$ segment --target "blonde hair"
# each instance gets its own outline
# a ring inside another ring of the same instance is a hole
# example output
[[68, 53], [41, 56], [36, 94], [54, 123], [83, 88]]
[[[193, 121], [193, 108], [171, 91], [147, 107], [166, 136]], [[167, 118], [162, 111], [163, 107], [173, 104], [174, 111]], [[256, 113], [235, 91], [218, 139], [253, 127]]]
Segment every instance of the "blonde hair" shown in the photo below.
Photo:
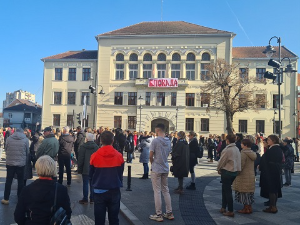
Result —
[[149, 136], [149, 132], [147, 131], [145, 131], [144, 134], [145, 136]]
[[56, 165], [55, 161], [49, 156], [47, 155], [43, 155], [45, 156], [42, 156], [37, 160], [35, 165], [36, 169], [36, 171], [39, 177], [56, 177], [57, 172]]
[[251, 135], [247, 135], [246, 134], [245, 139], [249, 139], [253, 145], [254, 144], [256, 143], [255, 138]]

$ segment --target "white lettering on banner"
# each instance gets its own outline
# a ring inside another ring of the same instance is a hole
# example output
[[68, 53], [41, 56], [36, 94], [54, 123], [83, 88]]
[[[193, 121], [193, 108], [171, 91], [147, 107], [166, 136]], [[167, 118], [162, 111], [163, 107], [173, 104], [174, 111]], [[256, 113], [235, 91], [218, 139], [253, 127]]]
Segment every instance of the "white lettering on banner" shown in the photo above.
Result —
[[178, 78], [158, 78], [152, 79], [154, 78], [149, 78], [148, 87], [178, 87]]

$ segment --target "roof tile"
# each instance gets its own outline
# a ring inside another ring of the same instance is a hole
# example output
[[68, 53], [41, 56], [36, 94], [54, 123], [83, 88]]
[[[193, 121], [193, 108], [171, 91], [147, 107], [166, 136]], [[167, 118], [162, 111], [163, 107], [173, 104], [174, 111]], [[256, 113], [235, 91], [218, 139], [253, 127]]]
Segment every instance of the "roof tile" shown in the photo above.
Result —
[[42, 60], [53, 59], [97, 59], [98, 55], [98, 51], [96, 50], [83, 50], [81, 51], [69, 51], [55, 55], [43, 58], [42, 59]]

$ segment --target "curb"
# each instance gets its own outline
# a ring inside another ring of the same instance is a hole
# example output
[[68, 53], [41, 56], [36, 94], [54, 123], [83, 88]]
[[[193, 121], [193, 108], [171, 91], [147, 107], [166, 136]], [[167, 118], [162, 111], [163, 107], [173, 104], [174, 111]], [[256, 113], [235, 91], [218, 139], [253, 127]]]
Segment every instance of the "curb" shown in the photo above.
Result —
[[131, 212], [133, 211], [130, 211], [121, 201], [120, 204], [120, 211], [127, 221], [132, 225], [145, 225]]

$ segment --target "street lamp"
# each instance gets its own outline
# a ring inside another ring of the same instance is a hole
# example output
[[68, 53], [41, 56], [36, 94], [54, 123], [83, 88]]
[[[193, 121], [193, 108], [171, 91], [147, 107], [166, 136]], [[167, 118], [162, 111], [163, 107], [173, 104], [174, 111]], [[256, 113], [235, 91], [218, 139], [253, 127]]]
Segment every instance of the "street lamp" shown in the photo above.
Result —
[[140, 105], [138, 109], [140, 110], [140, 121], [139, 128], [139, 132], [141, 132], [141, 117], [142, 113], [141, 115], [142, 108], [142, 104], [141, 100], [143, 100], [143, 99], [140, 95], [138, 99], [140, 100]]
[[177, 106], [176, 109], [176, 130], [174, 131], [177, 131], [177, 127], [178, 115], [178, 110], [179, 110]]
[[[97, 106], [97, 92], [96, 87], [89, 85], [89, 89], [90, 89], [92, 94], [94, 94], [94, 108], [93, 123], [93, 128], [95, 128], [96, 114]], [[99, 93], [98, 94], [103, 95], [105, 94], [104, 89], [103, 91], [103, 86], [101, 85], [98, 85], [99, 86], [101, 87], [101, 89]], [[96, 73], [96, 77], [97, 79], [97, 75]], [[94, 85], [96, 86], [97, 84]]]
[[[269, 40], [269, 44], [263, 52], [269, 58], [271, 58], [276, 51], [275, 50], [271, 44], [270, 44], [272, 39], [277, 39], [277, 42], [279, 46], [279, 59], [280, 60], [276, 61], [272, 59], [268, 62], [268, 66], [269, 65], [276, 69], [275, 70], [277, 75], [278, 94], [279, 108], [278, 106], [279, 122], [279, 128], [278, 135], [280, 139], [282, 134], [281, 127], [281, 92], [280, 87], [282, 83], [281, 78], [282, 76], [283, 78], [283, 72], [287, 73], [287, 74], [290, 78], [291, 74], [292, 73], [297, 71], [292, 68], [291, 61], [289, 57], [285, 57], [281, 60], [281, 38], [276, 36], [274, 36]], [[289, 64], [287, 65], [285, 70], [281, 73], [280, 67], [282, 66], [282, 62], [285, 58], [289, 60]], [[275, 80], [276, 77], [273, 73], [267, 72], [264, 74], [264, 78], [271, 79]]]
[[275, 116], [277, 113], [275, 109], [274, 111], [273, 124], [273, 134], [277, 133], [276, 132], [276, 129]]

